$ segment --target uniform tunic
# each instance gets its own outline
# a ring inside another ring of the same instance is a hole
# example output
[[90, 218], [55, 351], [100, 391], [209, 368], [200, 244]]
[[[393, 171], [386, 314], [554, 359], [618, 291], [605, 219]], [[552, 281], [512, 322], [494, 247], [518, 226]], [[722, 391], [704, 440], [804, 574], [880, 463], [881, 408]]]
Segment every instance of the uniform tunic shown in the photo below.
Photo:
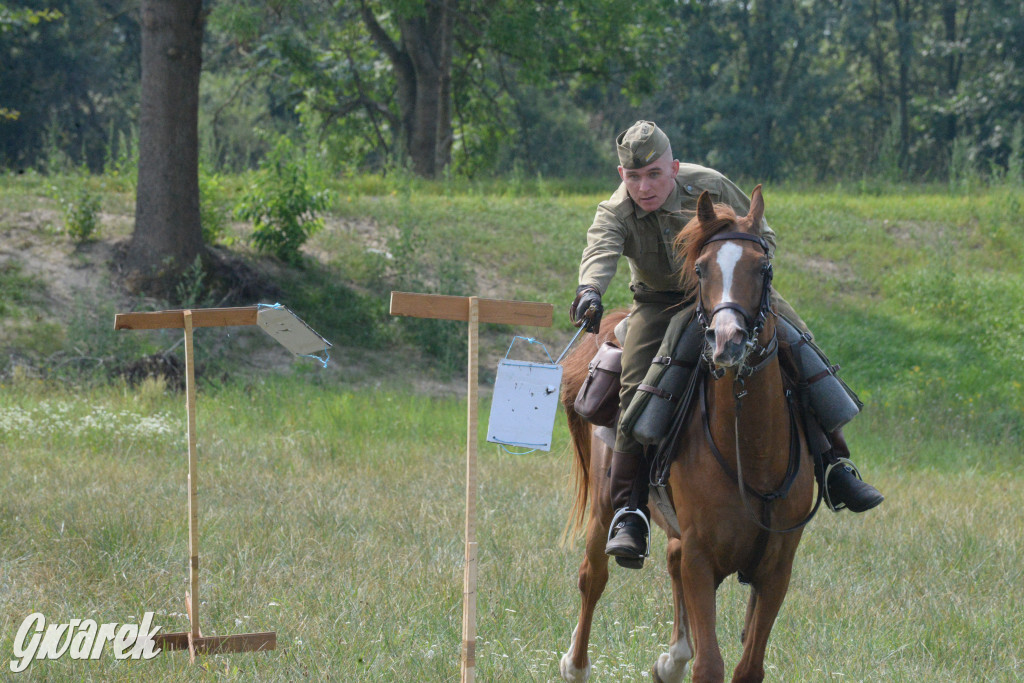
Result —
[[[749, 213], [750, 199], [734, 184], [719, 172], [699, 165], [681, 163], [674, 187], [662, 207], [652, 212], [645, 211], [634, 203], [623, 182], [608, 200], [599, 204], [593, 223], [589, 229], [579, 271], [579, 284], [594, 286], [603, 296], [615, 274], [620, 257], [625, 256], [631, 269], [630, 287], [635, 295], [623, 348], [620, 400], [620, 415], [624, 413], [656, 354], [672, 317], [680, 312], [693, 313], [693, 301], [683, 302], [679, 282], [682, 263], [675, 255], [671, 243], [696, 212], [697, 198], [706, 190], [714, 202], [730, 205], [740, 217]], [[790, 305], [772, 290], [772, 304], [776, 310], [803, 331], [808, 330]], [[616, 451], [639, 454], [643, 447], [628, 434], [617, 428]], [[765, 222], [761, 232], [769, 245], [769, 256], [774, 256], [776, 235]]]
[[[631, 288], [659, 291], [678, 291], [680, 263], [675, 257], [671, 245], [677, 234], [695, 214], [698, 196], [706, 189], [714, 202], [728, 204], [741, 216], [749, 212], [749, 198], [734, 184], [716, 170], [693, 164], [680, 164], [674, 187], [662, 207], [652, 212], [645, 211], [632, 201], [623, 182], [609, 199], [599, 204], [593, 223], [588, 231], [588, 244], [583, 253], [579, 274], [579, 284], [593, 286], [604, 295], [614, 275], [620, 256], [627, 256], [631, 270]], [[761, 229], [773, 255], [775, 248], [775, 234], [765, 223]]]

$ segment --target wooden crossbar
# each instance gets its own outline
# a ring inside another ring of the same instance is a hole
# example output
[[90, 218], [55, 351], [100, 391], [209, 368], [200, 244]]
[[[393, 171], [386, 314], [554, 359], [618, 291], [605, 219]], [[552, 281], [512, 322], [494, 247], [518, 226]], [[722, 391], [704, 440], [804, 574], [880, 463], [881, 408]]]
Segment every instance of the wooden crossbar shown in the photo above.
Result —
[[[184, 329], [185, 310], [164, 310], [166, 311], [123, 313], [115, 315], [115, 330], [170, 329]], [[257, 325], [258, 306], [199, 309], [191, 310], [192, 327], [212, 327]]]
[[[461, 321], [469, 321], [468, 297], [409, 293], [393, 291], [391, 294], [390, 315]], [[553, 305], [544, 303], [511, 301], [477, 298], [479, 323], [491, 323], [545, 327], [550, 327], [553, 322]]]
[[156, 634], [153, 638], [156, 647], [169, 650], [194, 650], [196, 654], [215, 654], [235, 652], [270, 651], [276, 649], [276, 632], [262, 632], [246, 634], [222, 636], [214, 636], [191, 638], [191, 633], [187, 631], [162, 634]]

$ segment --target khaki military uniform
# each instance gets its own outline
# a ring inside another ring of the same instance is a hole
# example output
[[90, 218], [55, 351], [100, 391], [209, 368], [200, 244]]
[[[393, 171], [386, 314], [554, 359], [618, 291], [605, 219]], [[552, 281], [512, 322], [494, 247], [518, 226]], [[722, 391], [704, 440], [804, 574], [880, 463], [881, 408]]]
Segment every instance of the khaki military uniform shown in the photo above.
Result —
[[[684, 301], [679, 282], [682, 263], [674, 254], [671, 243], [696, 212], [697, 199], [703, 191], [708, 191], [713, 201], [730, 205], [741, 217], [749, 212], [749, 199], [738, 187], [717, 171], [698, 165], [681, 163], [674, 188], [661, 208], [651, 212], [644, 211], [632, 201], [623, 182], [608, 200], [599, 204], [593, 223], [587, 232], [588, 244], [583, 253], [579, 274], [579, 284], [595, 287], [603, 296], [615, 274], [620, 257], [625, 256], [631, 269], [631, 289], [635, 297], [623, 346], [620, 407], [624, 413], [656, 354], [671, 318], [682, 311], [693, 312], [693, 301]], [[805, 332], [809, 331], [790, 305], [772, 290], [772, 307]], [[641, 445], [619, 429], [614, 450], [635, 454], [641, 452]], [[775, 250], [775, 233], [765, 223], [762, 228], [772, 256]]]

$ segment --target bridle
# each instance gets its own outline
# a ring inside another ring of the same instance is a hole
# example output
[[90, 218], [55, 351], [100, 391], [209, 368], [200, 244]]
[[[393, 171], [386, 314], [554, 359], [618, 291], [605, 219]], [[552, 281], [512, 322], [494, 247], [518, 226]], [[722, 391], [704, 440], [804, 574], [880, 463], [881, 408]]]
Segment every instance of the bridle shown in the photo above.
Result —
[[[760, 351], [761, 361], [754, 367], [745, 364], [751, 352], [758, 344], [758, 338], [765, 325], [770, 314], [770, 294], [773, 277], [773, 267], [770, 259], [762, 269], [762, 286], [759, 307], [755, 315], [739, 303], [730, 301], [718, 303], [708, 316], [703, 304], [701, 279], [698, 273], [695, 317], [705, 332], [710, 328], [711, 322], [719, 311], [729, 309], [736, 311], [746, 323], [747, 347], [737, 373], [738, 377], [747, 377], [755, 373], [767, 364], [779, 349], [776, 334]], [[769, 245], [763, 237], [741, 232], [722, 232], [709, 237], [702, 246], [701, 251], [713, 242], [735, 240], [752, 241], [760, 246], [765, 256], [769, 256]], [[722, 368], [716, 368], [706, 350], [704, 358], [714, 379], [720, 379], [726, 371]]]
[[[712, 320], [720, 310], [732, 309], [741, 315], [747, 326], [746, 332], [748, 336], [747, 348], [734, 376], [734, 391], [735, 405], [734, 434], [736, 450], [736, 464], [734, 468], [726, 461], [712, 438], [708, 416], [708, 401], [703, 381], [700, 384], [700, 399], [704, 434], [713, 455], [725, 472], [737, 483], [743, 505], [761, 531], [757, 540], [754, 565], [758, 564], [764, 551], [768, 533], [789, 533], [802, 528], [814, 517], [823, 498], [820, 486], [815, 506], [803, 520], [787, 528], [772, 528], [771, 522], [770, 504], [776, 500], [786, 497], [799, 472], [800, 456], [800, 438], [792, 392], [787, 390], [786, 397], [790, 426], [790, 445], [788, 466], [782, 482], [775, 490], [766, 493], [755, 490], [744, 481], [740, 451], [739, 424], [743, 400], [746, 396], [745, 379], [765, 368], [778, 354], [777, 331], [766, 345], [760, 346], [758, 340], [770, 314], [770, 293], [773, 276], [772, 264], [769, 260], [762, 270], [762, 288], [758, 310], [755, 315], [736, 302], [724, 302], [717, 304], [708, 316], [704, 307], [699, 276], [695, 317], [706, 332]], [[769, 246], [762, 237], [740, 232], [724, 232], [711, 236], [700, 249], [715, 241], [742, 240], [754, 242], [762, 248], [765, 256], [769, 256]], [[711, 377], [716, 380], [725, 376], [726, 369], [716, 367], [705, 349], [704, 357]], [[748, 494], [762, 501], [762, 513], [759, 520], [747, 500]], [[747, 360], [753, 348], [760, 348], [757, 355], [761, 359], [754, 365], [748, 365]]]

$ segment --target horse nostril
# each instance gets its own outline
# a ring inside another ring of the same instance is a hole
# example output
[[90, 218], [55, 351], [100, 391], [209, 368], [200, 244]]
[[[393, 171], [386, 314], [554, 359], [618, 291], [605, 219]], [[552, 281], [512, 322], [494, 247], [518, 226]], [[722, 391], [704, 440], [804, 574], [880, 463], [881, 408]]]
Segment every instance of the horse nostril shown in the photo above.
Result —
[[706, 343], [712, 347], [714, 347], [716, 340], [716, 336], [714, 328], [710, 328], [705, 331], [705, 337]]

